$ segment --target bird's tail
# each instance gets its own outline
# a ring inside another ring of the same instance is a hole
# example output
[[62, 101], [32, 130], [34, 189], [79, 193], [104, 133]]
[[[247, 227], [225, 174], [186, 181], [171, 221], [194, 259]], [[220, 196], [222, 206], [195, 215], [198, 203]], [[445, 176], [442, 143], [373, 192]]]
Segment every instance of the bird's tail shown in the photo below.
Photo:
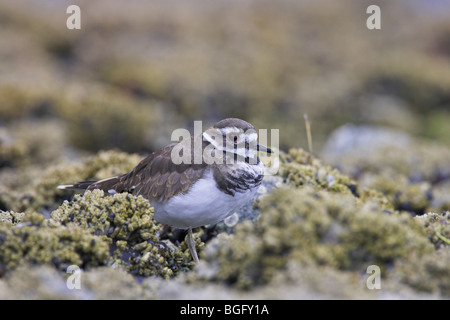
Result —
[[71, 190], [89, 190], [100, 189], [111, 194], [118, 192], [122, 192], [124, 190], [117, 190], [119, 186], [119, 176], [114, 177], [101, 180], [94, 180], [84, 181], [73, 184], [65, 185], [61, 185], [57, 186], [58, 189]]
[[99, 181], [97, 180], [88, 180], [90, 181], [85, 181], [73, 184], [65, 185], [59, 185], [58, 184], [57, 189], [72, 190], [85, 190], [87, 189], [92, 185]]

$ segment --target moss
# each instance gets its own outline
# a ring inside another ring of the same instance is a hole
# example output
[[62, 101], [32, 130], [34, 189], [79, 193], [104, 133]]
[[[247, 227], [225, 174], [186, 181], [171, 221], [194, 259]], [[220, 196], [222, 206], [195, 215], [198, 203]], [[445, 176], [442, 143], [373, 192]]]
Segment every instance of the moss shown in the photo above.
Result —
[[373, 149], [370, 153], [362, 152], [355, 150], [336, 155], [328, 159], [332, 165], [337, 166], [342, 173], [347, 174], [356, 181], [361, 188], [367, 188], [380, 191], [387, 200], [392, 204], [394, 209], [408, 211], [413, 215], [419, 215], [425, 212], [438, 212], [449, 210], [448, 187], [450, 172], [450, 167], [448, 161], [450, 157], [450, 149], [442, 145], [428, 141], [416, 140], [406, 147], [381, 147]]
[[49, 102], [48, 97], [38, 91], [24, 86], [10, 85], [0, 85], [0, 123], [4, 121], [9, 121], [40, 115], [45, 111], [46, 106]]
[[437, 250], [435, 254], [422, 256], [412, 255], [410, 259], [406, 260], [400, 260], [395, 264], [395, 268], [391, 271], [390, 277], [397, 280], [399, 282], [407, 285], [417, 291], [433, 293], [446, 298], [450, 297], [450, 252], [448, 247]]
[[[160, 226], [153, 219], [153, 209], [148, 201], [143, 198], [124, 193], [105, 197], [102, 191], [96, 190], [75, 197], [71, 203], [66, 201], [56, 210], [52, 212], [50, 219], [45, 219], [43, 215], [35, 213], [18, 214], [13, 212], [2, 212], [0, 226], [0, 269], [7, 273], [24, 264], [49, 264], [64, 271], [71, 264], [87, 270], [97, 266], [108, 265], [118, 268], [122, 268], [132, 274], [142, 276], [158, 275], [168, 279], [183, 271], [191, 270], [193, 264], [190, 254], [184, 241], [178, 247], [168, 240], [160, 239]], [[201, 250], [202, 244], [197, 236], [197, 249]]]
[[0, 169], [5, 167], [16, 168], [23, 168], [31, 166], [48, 166], [55, 163], [61, 159], [65, 150], [66, 141], [62, 123], [57, 120], [48, 120], [40, 119], [39, 121], [35, 120], [26, 120], [11, 122], [0, 130]]
[[169, 91], [169, 87], [163, 71], [158, 69], [157, 66], [148, 65], [149, 61], [143, 60], [145, 61], [117, 61], [107, 66], [99, 72], [106, 83], [110, 83], [116, 86], [139, 97], [152, 97], [170, 99]]
[[11, 211], [0, 211], [0, 223], [8, 222], [14, 225], [20, 222], [22, 219], [24, 215], [24, 213], [18, 213]]
[[0, 131], [0, 169], [7, 167], [14, 167], [19, 165], [24, 157], [25, 153], [26, 153], [24, 144], [16, 143], [6, 129], [2, 128]]
[[83, 295], [90, 299], [150, 299], [155, 298], [155, 294], [151, 288], [147, 288], [141, 285], [136, 278], [124, 270], [107, 267], [98, 267], [83, 273], [81, 278], [82, 290]]
[[157, 111], [154, 104], [149, 103], [145, 104], [132, 99], [125, 94], [120, 94], [113, 90], [98, 91], [93, 91], [80, 96], [72, 96], [69, 94], [58, 103], [58, 114], [67, 122], [67, 132], [68, 138], [72, 145], [78, 148], [90, 151], [97, 151], [105, 149], [118, 148], [124, 151], [135, 152], [150, 150], [152, 146], [151, 141], [145, 138], [151, 135], [154, 122], [159, 120]]
[[[389, 95], [400, 98], [408, 103], [415, 111], [426, 115], [438, 111], [448, 102], [450, 97], [448, 89], [450, 82], [449, 72], [444, 62], [419, 53], [411, 54], [408, 59], [404, 59], [403, 55], [393, 51], [392, 54], [388, 55], [381, 61], [377, 61], [371, 66], [365, 70], [367, 77], [364, 81], [366, 86], [365, 93], [373, 91], [386, 94], [389, 89]], [[424, 64], [426, 64], [427, 68], [423, 68]]]
[[425, 183], [415, 184], [411, 184], [407, 186], [402, 190], [396, 193], [394, 199], [394, 204], [397, 209], [401, 210], [405, 210], [411, 212], [416, 215], [423, 214], [430, 203], [431, 195], [431, 185], [426, 182]]
[[446, 110], [440, 110], [435, 112], [434, 112], [429, 115], [425, 118], [425, 123], [423, 127], [424, 133], [425, 136], [430, 138], [440, 140], [443, 144], [450, 145], [450, 129], [448, 125], [450, 118], [450, 112]]
[[297, 187], [307, 185], [312, 186], [319, 190], [323, 189], [332, 191], [352, 193], [350, 186], [355, 185], [355, 181], [352, 180], [338, 171], [330, 167], [324, 166], [317, 158], [311, 158], [310, 154], [301, 149], [290, 149], [289, 153], [284, 157], [286, 162], [281, 164], [280, 171], [280, 175], [286, 179], [290, 183]]
[[376, 202], [358, 203], [351, 194], [338, 194], [328, 191], [316, 191], [309, 186], [301, 189], [282, 189], [274, 191], [260, 201], [261, 216], [256, 224], [246, 223], [237, 226], [234, 236], [220, 235], [205, 247], [205, 254], [201, 257], [207, 262], [209, 270], [198, 275], [199, 278], [228, 283], [240, 288], [246, 288], [269, 283], [274, 276], [284, 272], [288, 262], [293, 261], [309, 265], [317, 265], [330, 266], [337, 269], [363, 271], [368, 265], [377, 264], [383, 268], [399, 260], [407, 260], [412, 253], [416, 253], [420, 256], [432, 253], [433, 249], [420, 224], [404, 214], [387, 215]]
[[443, 247], [450, 247], [450, 211], [446, 211], [441, 214], [432, 213], [428, 213], [421, 216], [417, 216], [416, 220], [420, 221], [424, 226], [428, 236], [432, 243], [435, 245], [436, 249]]
[[80, 181], [95, 179], [103, 179], [130, 171], [143, 157], [136, 154], [129, 154], [117, 151], [104, 151], [92, 156], [88, 157], [81, 163], [60, 163], [45, 170], [36, 172], [29, 171], [30, 176], [23, 180], [24, 186], [15, 186], [14, 184], [19, 180], [16, 176], [12, 177], [11, 185], [6, 185], [4, 193], [0, 194], [0, 199], [4, 199], [6, 210], [24, 211], [28, 212], [33, 211], [49, 213], [60, 205], [63, 200], [70, 199], [74, 192], [57, 189], [57, 185], [68, 184]]
[[4, 277], [0, 281], [0, 299], [28, 299], [26, 300], [71, 299], [83, 300], [92, 299], [145, 299], [154, 298], [154, 294], [151, 289], [140, 285], [134, 277], [125, 271], [108, 267], [99, 267], [89, 270], [85, 270], [80, 273], [79, 279], [80, 289], [70, 289], [67, 285], [67, 280], [73, 274], [64, 272], [62, 273], [50, 266], [46, 265], [38, 266], [21, 266]]
[[111, 264], [117, 267], [121, 266], [133, 274], [144, 276], [159, 275], [165, 278], [170, 278], [179, 272], [188, 270], [192, 267], [192, 263], [189, 252], [184, 243], [177, 247], [169, 241], [160, 239], [160, 225], [153, 220], [153, 209], [148, 201], [141, 196], [137, 197], [127, 193], [116, 194], [112, 196], [104, 196], [103, 190], [86, 191], [83, 195], [76, 195], [72, 202], [65, 202], [56, 210], [52, 212], [50, 221], [57, 224], [68, 225], [74, 223], [94, 235], [106, 238], [111, 246]]
[[37, 299], [69, 299], [82, 298], [78, 295], [80, 290], [69, 290], [67, 287], [62, 274], [53, 267], [46, 265], [42, 265], [30, 267], [29, 265], [22, 265], [9, 273], [4, 277], [0, 279], [0, 298], [5, 300], [12, 299], [28, 299], [32, 300]]
[[7, 272], [12, 270], [20, 265], [29, 264], [50, 264], [63, 270], [70, 265], [77, 265], [83, 268], [101, 265], [105, 264], [109, 256], [107, 243], [102, 239], [73, 224], [66, 227], [49, 225], [42, 215], [35, 213], [29, 213], [23, 217], [20, 223], [12, 226], [4, 222], [0, 223], [0, 268]]
[[[90, 16], [83, 28], [97, 31], [80, 34], [61, 28], [60, 7], [40, 3], [0, 2], [0, 102], [0, 119], [13, 143], [0, 143], [0, 208], [7, 227], [38, 228], [20, 222], [13, 212], [25, 211], [25, 216], [37, 211], [47, 215], [73, 194], [55, 189], [55, 185], [108, 176], [128, 171], [140, 158], [122, 153], [123, 167], [108, 155], [105, 162], [90, 163], [53, 165], [52, 159], [62, 156], [73, 158], [78, 156], [74, 146], [84, 150], [118, 147], [128, 151], [149, 150], [168, 143], [162, 136], [169, 136], [174, 123], [192, 124], [192, 119], [216, 120], [228, 116], [239, 116], [262, 128], [280, 128], [282, 148], [307, 145], [303, 129], [303, 113], [307, 112], [312, 121], [313, 139], [316, 150], [336, 126], [349, 122], [378, 122], [449, 142], [448, 119], [450, 72], [448, 65], [448, 20], [414, 9], [405, 2], [384, 4], [389, 14], [383, 23], [399, 26], [368, 38], [355, 17], [365, 10], [364, 5], [306, 2], [284, 0], [264, 5], [234, 2], [224, 12], [222, 4], [214, 2], [182, 6], [179, 10], [157, 3], [129, 3], [126, 11], [118, 0], [101, 9], [93, 1], [85, 4]], [[264, 214], [274, 221], [274, 229], [253, 226], [250, 222], [239, 224], [235, 235], [221, 235], [208, 244], [208, 257], [214, 256], [214, 249], [233, 258], [203, 261], [213, 267], [207, 271], [228, 270], [221, 279], [251, 287], [259, 275], [273, 281], [264, 289], [269, 293], [277, 279], [301, 271], [307, 263], [310, 270], [332, 270], [335, 279], [343, 276], [342, 286], [357, 276], [356, 268], [374, 256], [384, 264], [397, 266], [404, 283], [416, 283], [419, 288], [439, 292], [439, 282], [432, 272], [445, 277], [445, 254], [418, 254], [414, 263], [404, 255], [422, 228], [435, 246], [446, 247], [437, 234], [447, 234], [438, 221], [424, 225], [397, 210], [408, 210], [411, 215], [449, 210], [449, 150], [444, 146], [426, 142], [401, 149], [370, 150], [361, 158], [348, 156], [332, 164], [340, 167], [340, 173], [297, 150], [289, 153], [280, 173], [290, 190], [284, 197], [277, 193], [267, 195], [273, 209], [261, 200], [255, 205], [263, 214], [256, 223], [265, 222]], [[103, 240], [116, 255], [107, 262], [129, 268], [131, 259], [153, 257], [153, 253], [143, 254], [153, 236], [149, 232], [130, 247], [129, 239], [90, 234]], [[295, 247], [276, 225], [287, 225], [281, 217], [275, 217], [276, 205], [287, 215], [305, 221], [304, 226], [293, 223], [306, 240], [301, 241], [288, 225]], [[63, 123], [59, 130], [38, 130], [43, 116], [57, 118]], [[23, 118], [36, 120], [37, 125], [22, 136], [15, 128]], [[366, 233], [370, 239], [380, 237], [379, 228], [386, 228], [387, 236], [378, 245], [363, 238]], [[174, 245], [160, 238], [161, 243], [174, 250], [186, 251], [184, 243]], [[51, 139], [60, 136], [61, 128], [66, 129], [70, 142]], [[46, 266], [32, 273], [53, 276]], [[99, 274], [113, 269], [108, 266], [97, 270]], [[406, 241], [402, 247], [392, 233]], [[389, 54], [378, 54], [382, 48], [389, 48]], [[226, 291], [220, 281], [215, 290]], [[302, 279], [294, 285], [305, 288]], [[326, 280], [317, 284], [326, 290]], [[19, 282], [11, 282], [6, 293]], [[302, 201], [294, 199], [294, 195], [305, 197]], [[417, 265], [421, 271], [411, 275]], [[16, 280], [22, 270], [14, 271]], [[387, 253], [377, 252], [388, 246]], [[119, 230], [117, 236], [127, 236]], [[410, 24], [411, 19], [420, 23]]]
[[284, 156], [285, 160], [280, 167], [279, 175], [283, 177], [288, 184], [296, 187], [311, 186], [318, 190], [325, 190], [336, 193], [353, 195], [357, 201], [363, 202], [366, 201], [375, 201], [381, 205], [385, 210], [393, 210], [395, 206], [383, 194], [372, 188], [361, 188], [355, 180], [337, 170], [329, 166], [322, 164], [322, 162], [316, 158], [312, 158], [309, 153], [301, 149], [290, 149], [288, 154]]

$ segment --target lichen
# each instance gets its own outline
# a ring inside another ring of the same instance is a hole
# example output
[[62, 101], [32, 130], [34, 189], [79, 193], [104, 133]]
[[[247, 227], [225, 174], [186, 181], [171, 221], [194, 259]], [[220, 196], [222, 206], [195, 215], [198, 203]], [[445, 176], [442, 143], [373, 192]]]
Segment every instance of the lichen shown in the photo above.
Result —
[[0, 222], [0, 268], [5, 272], [11, 271], [20, 265], [37, 264], [50, 264], [64, 271], [70, 265], [77, 265], [81, 268], [87, 268], [106, 264], [109, 256], [108, 249], [108, 244], [101, 238], [93, 235], [80, 227], [73, 224], [66, 226], [58, 226], [50, 225], [46, 219], [40, 214], [34, 213], [28, 213], [22, 218], [20, 223], [14, 225], [4, 222]]
[[79, 300], [96, 299], [149, 299], [154, 298], [154, 294], [150, 288], [142, 286], [134, 277], [124, 270], [111, 268], [106, 266], [102, 267], [98, 267], [88, 270], [80, 270], [76, 280], [79, 287], [73, 288], [69, 287], [68, 283], [73, 283], [76, 281], [69, 279], [75, 275], [67, 271], [61, 272], [48, 265], [39, 265], [31, 267], [28, 265], [23, 265], [9, 273], [4, 277], [0, 279], [0, 299], [4, 300], [13, 299], [41, 300], [46, 299], [75, 299]]
[[411, 288], [419, 292], [429, 292], [445, 298], [450, 297], [450, 251], [447, 245], [447, 247], [436, 251], [435, 254], [422, 256], [415, 254], [411, 255], [410, 259], [406, 260], [399, 260], [391, 271], [389, 276], [394, 279], [399, 283], [406, 284]]
[[20, 222], [22, 219], [24, 215], [24, 213], [18, 213], [11, 211], [0, 211], [0, 223], [8, 222], [14, 225]]
[[86, 191], [83, 195], [77, 195], [70, 203], [66, 201], [56, 210], [52, 212], [50, 222], [57, 224], [67, 225], [75, 224], [94, 235], [106, 238], [110, 245], [111, 258], [110, 263], [115, 267], [123, 267], [131, 273], [142, 276], [159, 275], [165, 278], [169, 278], [181, 271], [188, 271], [192, 266], [192, 260], [184, 242], [178, 246], [160, 238], [161, 226], [153, 220], [153, 209], [148, 201], [141, 196], [136, 196], [126, 193], [116, 194], [112, 196], [104, 195], [102, 190]]
[[[0, 184], [0, 190], [3, 191], [0, 195], [0, 202], [3, 202], [6, 210], [13, 210], [19, 212], [31, 212], [35, 211], [39, 212], [43, 211], [48, 214], [59, 206], [63, 200], [68, 200], [73, 196], [74, 192], [57, 189], [57, 185], [76, 183], [74, 182], [96, 179], [102, 179], [128, 172], [143, 158], [136, 154], [130, 154], [112, 150], [100, 152], [94, 156], [86, 157], [83, 162], [69, 163], [60, 163], [43, 170], [29, 172], [29, 176], [20, 178], [15, 175], [11, 177], [6, 177], [4, 181], [5, 185]], [[23, 181], [22, 185], [16, 186], [18, 180]]]
[[281, 163], [279, 175], [283, 177], [287, 183], [295, 187], [311, 186], [318, 190], [325, 190], [341, 194], [349, 194], [354, 196], [357, 201], [361, 202], [370, 201], [374, 201], [378, 203], [386, 210], [392, 211], [394, 207], [391, 201], [380, 192], [373, 188], [360, 187], [358, 183], [347, 175], [340, 172], [340, 171], [322, 163], [319, 159], [313, 157], [307, 152], [299, 148], [300, 149], [290, 149], [288, 154], [284, 154], [285, 162]]
[[432, 213], [428, 213], [421, 216], [417, 216], [416, 220], [423, 224], [430, 240], [435, 246], [437, 250], [442, 247], [450, 248], [450, 211], [446, 211], [441, 214]]
[[434, 251], [421, 225], [406, 214], [386, 214], [377, 202], [358, 203], [350, 193], [337, 194], [329, 191], [318, 191], [306, 186], [301, 189], [287, 188], [276, 190], [261, 200], [259, 206], [261, 214], [256, 224], [244, 223], [237, 225], [234, 236], [222, 234], [208, 244], [202, 257], [207, 264], [197, 274], [198, 278], [228, 283], [239, 288], [249, 288], [259, 285], [267, 284], [274, 276], [284, 272], [288, 262], [294, 261], [309, 265], [329, 266], [341, 270], [364, 270], [369, 265], [376, 264], [384, 268], [399, 260], [406, 260], [414, 252], [420, 256], [432, 253]]
[[412, 215], [420, 215], [426, 212], [441, 212], [450, 209], [450, 198], [448, 197], [450, 176], [450, 166], [447, 159], [450, 159], [450, 148], [432, 142], [415, 139], [414, 144], [407, 148], [393, 147], [382, 147], [376, 148], [367, 153], [356, 150], [337, 155], [329, 158], [331, 164], [338, 167], [341, 172], [355, 179], [360, 187], [379, 191], [392, 204], [394, 209], [408, 211]]
[[141, 101], [130, 98], [127, 94], [124, 94], [116, 90], [99, 90], [94, 86], [82, 94], [69, 95], [61, 99], [57, 105], [57, 114], [67, 121], [67, 135], [70, 143], [74, 146], [83, 150], [96, 151], [114, 148], [119, 148], [124, 151], [133, 152], [148, 150], [151, 146], [151, 141], [146, 139], [152, 132], [154, 126], [154, 122], [158, 120], [158, 113], [154, 103], [143, 104]]
[[[141, 196], [137, 197], [126, 193], [116, 194], [112, 196], [104, 195], [101, 190], [88, 191], [83, 195], [76, 195], [72, 202], [65, 201], [59, 208], [51, 213], [50, 219], [45, 219], [42, 214], [30, 212], [26, 213], [1, 212], [0, 229], [0, 267], [2, 273], [11, 271], [23, 264], [49, 264], [63, 271], [70, 265], [75, 265], [87, 270], [97, 266], [109, 266], [115, 268], [121, 268], [134, 275], [143, 276], [158, 275], [168, 279], [180, 272], [189, 270], [194, 266], [185, 242], [175, 245], [167, 239], [160, 239], [161, 226], [153, 220], [153, 209], [148, 201]], [[197, 235], [197, 250], [201, 251], [203, 245]]]
[[0, 123], [4, 121], [11, 121], [26, 117], [39, 115], [48, 98], [40, 92], [24, 86], [20, 86], [11, 84], [0, 86]]

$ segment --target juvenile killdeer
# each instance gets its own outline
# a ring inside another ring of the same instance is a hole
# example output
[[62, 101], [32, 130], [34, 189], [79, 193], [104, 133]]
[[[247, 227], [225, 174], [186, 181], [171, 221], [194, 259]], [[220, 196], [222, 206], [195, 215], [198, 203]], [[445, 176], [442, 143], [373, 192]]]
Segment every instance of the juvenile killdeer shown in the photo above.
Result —
[[[214, 224], [223, 220], [251, 200], [263, 180], [264, 167], [257, 155], [258, 151], [272, 153], [271, 149], [257, 143], [257, 136], [255, 128], [248, 122], [235, 118], [229, 118], [220, 121], [197, 137], [192, 137], [188, 142], [182, 141], [168, 145], [149, 155], [128, 173], [99, 181], [87, 181], [74, 184], [57, 186], [61, 189], [79, 189], [86, 190], [101, 189], [108, 193], [117, 193], [126, 192], [146, 197], [151, 203], [154, 208], [154, 220], [178, 228], [188, 230], [186, 241], [194, 261], [199, 262], [192, 233], [192, 228], [210, 224]], [[179, 157], [186, 156], [189, 151], [192, 157], [183, 158], [198, 161], [180, 161]], [[194, 152], [202, 152], [200, 159]]]

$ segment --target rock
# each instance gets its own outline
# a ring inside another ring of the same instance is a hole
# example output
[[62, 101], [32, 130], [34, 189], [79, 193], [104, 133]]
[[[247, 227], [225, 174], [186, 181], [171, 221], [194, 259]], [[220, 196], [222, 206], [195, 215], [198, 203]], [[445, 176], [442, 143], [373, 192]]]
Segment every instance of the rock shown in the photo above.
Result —
[[411, 138], [406, 134], [395, 130], [382, 127], [372, 126], [363, 126], [350, 124], [346, 124], [331, 133], [321, 152], [324, 160], [329, 162], [333, 162], [340, 157], [349, 153], [356, 154], [369, 154], [382, 147], [392, 147], [404, 149], [408, 148], [411, 144]]

